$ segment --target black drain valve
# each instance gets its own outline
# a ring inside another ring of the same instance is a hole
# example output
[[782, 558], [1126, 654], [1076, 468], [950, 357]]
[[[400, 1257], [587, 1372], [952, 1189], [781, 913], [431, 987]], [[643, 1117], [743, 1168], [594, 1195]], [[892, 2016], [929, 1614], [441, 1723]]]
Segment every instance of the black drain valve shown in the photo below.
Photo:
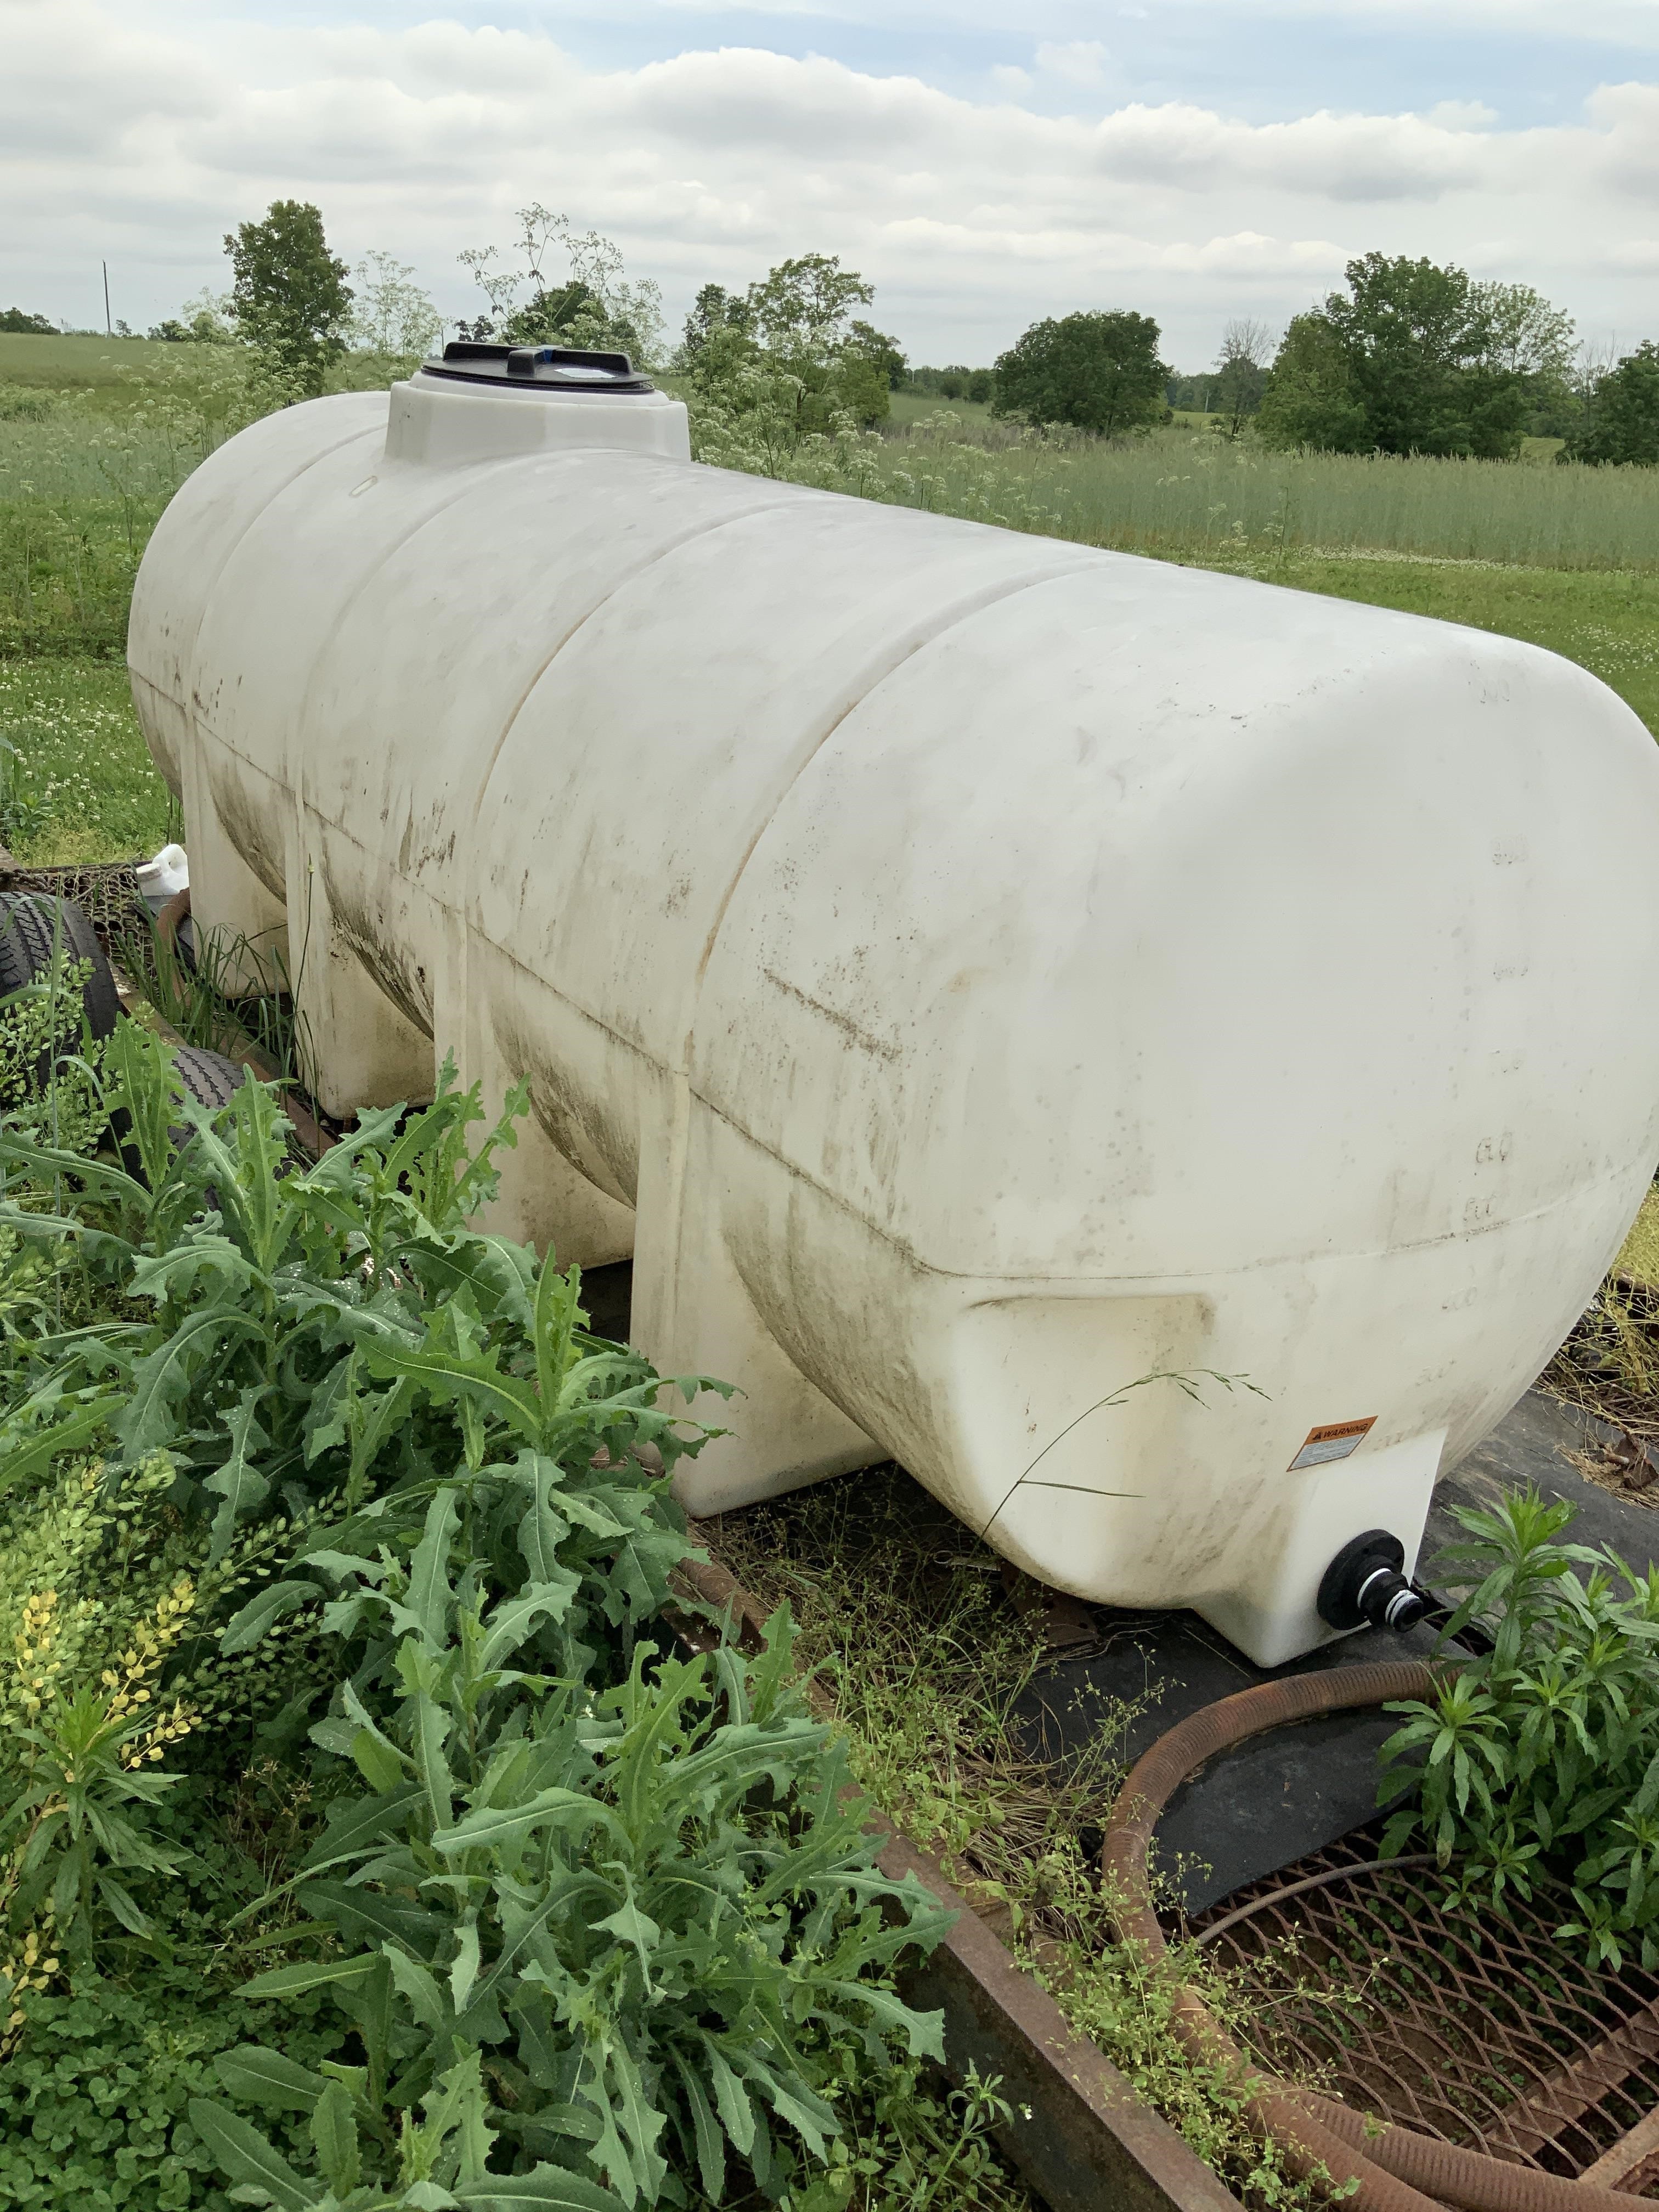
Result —
[[1316, 1601], [1318, 1615], [1331, 1627], [1346, 1632], [1368, 1624], [1402, 1633], [1423, 1617], [1426, 1603], [1403, 1575], [1404, 1549], [1399, 1539], [1385, 1530], [1374, 1529], [1351, 1539], [1332, 1559], [1322, 1577]]

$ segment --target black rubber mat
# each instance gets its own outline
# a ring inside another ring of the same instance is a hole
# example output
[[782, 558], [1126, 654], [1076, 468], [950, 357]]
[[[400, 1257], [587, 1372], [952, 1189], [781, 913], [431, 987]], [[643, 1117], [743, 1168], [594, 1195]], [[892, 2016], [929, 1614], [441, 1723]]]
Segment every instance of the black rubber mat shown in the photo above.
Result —
[[[1396, 1716], [1344, 1714], [1278, 1730], [1218, 1757], [1174, 1796], [1158, 1830], [1158, 1863], [1191, 1914], [1365, 1824], [1377, 1812], [1377, 1749], [1401, 1723]], [[1257, 1683], [1314, 1669], [1432, 1652], [1437, 1638], [1425, 1626], [1402, 1638], [1366, 1629], [1275, 1670], [1261, 1670], [1194, 1613], [1112, 1613], [1093, 1609], [1103, 1649], [1056, 1664], [1030, 1687], [1016, 1712], [1025, 1745], [1047, 1764], [1067, 1761], [1104, 1730], [1129, 1764], [1174, 1724], [1203, 1706]], [[1586, 1415], [1536, 1391], [1524, 1398], [1480, 1448], [1437, 1485], [1423, 1550], [1424, 1569], [1446, 1544], [1462, 1539], [1455, 1506], [1490, 1507], [1506, 1492], [1532, 1486], [1576, 1507], [1571, 1540], [1611, 1547], [1633, 1565], [1644, 1568], [1659, 1552], [1659, 1510], [1621, 1498], [1585, 1479], [1567, 1455], [1589, 1451], [1614, 1432]]]

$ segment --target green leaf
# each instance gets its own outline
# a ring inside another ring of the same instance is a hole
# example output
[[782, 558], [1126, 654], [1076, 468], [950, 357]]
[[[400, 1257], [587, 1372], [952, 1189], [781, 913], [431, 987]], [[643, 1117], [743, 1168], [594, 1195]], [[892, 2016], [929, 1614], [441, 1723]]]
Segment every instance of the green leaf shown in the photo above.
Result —
[[433, 1499], [428, 1511], [422, 1536], [413, 1558], [405, 1604], [426, 1642], [435, 1650], [448, 1642], [448, 1610], [454, 1599], [447, 1574], [451, 1540], [458, 1519], [455, 1491], [446, 1486]]
[[23, 1443], [9, 1447], [0, 1460], [0, 1492], [14, 1487], [20, 1482], [33, 1476], [60, 1454], [80, 1449], [111, 1422], [123, 1401], [114, 1395], [97, 1400], [89, 1406], [78, 1406], [73, 1413]]
[[697, 2038], [706, 2056], [720, 2118], [728, 2136], [740, 2154], [747, 2158], [754, 2145], [756, 2135], [756, 2115], [747, 2091], [711, 2036], [705, 2033]]
[[307, 2212], [314, 2201], [314, 2193], [258, 2130], [214, 2100], [193, 2098], [188, 2106], [190, 2120], [221, 2169], [233, 2183], [263, 2189], [281, 2212]]
[[227, 2094], [240, 2100], [281, 2109], [310, 2112], [325, 2086], [325, 2077], [266, 2047], [252, 2044], [221, 2054], [215, 2062], [215, 2070]]
[[473, 2212], [623, 2212], [620, 2198], [597, 2183], [562, 2167], [539, 2163], [528, 2175], [488, 2176], [477, 2182], [459, 2185], [454, 2192], [458, 2202]]
[[165, 1342], [135, 1364], [132, 1394], [112, 1425], [130, 1464], [136, 1465], [152, 1451], [167, 1443], [179, 1426], [180, 1409], [194, 1380], [196, 1369], [222, 1349], [231, 1336], [263, 1340], [264, 1330], [252, 1316], [216, 1304], [189, 1314]]
[[488, 1616], [486, 1638], [479, 1655], [479, 1667], [485, 1672], [494, 1669], [526, 1639], [539, 1620], [563, 1620], [580, 1586], [580, 1577], [574, 1571], [555, 1567], [555, 1580], [534, 1583], [517, 1596], [494, 1607]]
[[321, 1595], [316, 1585], [307, 1582], [285, 1581], [268, 1585], [234, 1615], [221, 1636], [220, 1650], [225, 1656], [234, 1656], [258, 1644], [284, 1614], [316, 1600]]
[[373, 1790], [384, 1794], [395, 1789], [404, 1779], [404, 1763], [398, 1751], [386, 1738], [370, 1728], [359, 1728], [350, 1738], [349, 1754]]
[[364, 1884], [328, 1881], [306, 1884], [297, 1894], [302, 1909], [316, 1921], [329, 1923], [348, 1938], [408, 1947], [429, 1953], [449, 1923], [436, 1913], [402, 1895]]
[[568, 1535], [570, 1524], [554, 1503], [552, 1495], [563, 1483], [563, 1473], [557, 1462], [538, 1453], [520, 1453], [516, 1470], [531, 1489], [532, 1503], [520, 1523], [517, 1542], [535, 1583], [553, 1583], [563, 1571], [557, 1549]]
[[317, 2100], [311, 2119], [311, 2136], [322, 2171], [336, 2197], [344, 2197], [356, 2187], [361, 2172], [357, 2130], [350, 2094], [340, 2080], [330, 2080]]
[[943, 2012], [917, 2013], [890, 1992], [870, 1983], [830, 1982], [824, 1985], [828, 1992], [865, 2005], [884, 2028], [903, 2033], [912, 2057], [930, 2057], [943, 2062]]
[[385, 1378], [405, 1376], [423, 1387], [436, 1404], [466, 1398], [487, 1415], [505, 1422], [528, 1443], [537, 1443], [540, 1428], [539, 1407], [531, 1387], [501, 1372], [495, 1355], [471, 1354], [428, 1346], [406, 1350], [382, 1337], [363, 1334], [362, 1339], [365, 1358], [372, 1374]]
[[284, 1997], [297, 1995], [313, 1988], [356, 1982], [378, 1964], [377, 1955], [370, 1954], [343, 1960], [304, 1961], [266, 1971], [242, 1985], [237, 1994], [248, 1998]]
[[477, 1920], [467, 1920], [459, 1932], [456, 1954], [450, 1970], [451, 2000], [458, 2014], [464, 2013], [477, 1981], [480, 1966], [480, 1943]]
[[691, 2116], [697, 2165], [703, 2191], [712, 2202], [718, 2203], [724, 2191], [726, 2175], [724, 2139], [711, 2107], [708, 2094], [694, 2067], [682, 2051], [675, 2047], [672, 2054]]
[[231, 1455], [217, 1470], [204, 1478], [204, 1487], [220, 1496], [222, 1500], [211, 1522], [207, 1568], [213, 1568], [228, 1550], [237, 1520], [262, 1504], [270, 1491], [270, 1482], [252, 1464], [257, 1455], [269, 1448], [270, 1437], [258, 1422], [257, 1412], [270, 1386], [246, 1387], [227, 1421]]
[[580, 1793], [559, 1787], [545, 1789], [525, 1805], [493, 1807], [467, 1815], [452, 1827], [431, 1838], [434, 1849], [447, 1853], [484, 1844], [495, 1848], [543, 1825], [555, 1824], [578, 1833], [592, 1826], [604, 1826], [626, 1839], [611, 1808]]
[[534, 1300], [533, 1330], [539, 1399], [544, 1423], [550, 1423], [561, 1405], [572, 1346], [572, 1336], [579, 1310], [580, 1271], [573, 1266], [565, 1275], [557, 1271], [553, 1248], [550, 1244], [538, 1283]]
[[301, 1863], [301, 1873], [319, 1873], [374, 1850], [388, 1831], [403, 1826], [406, 1808], [422, 1794], [418, 1784], [408, 1783], [380, 1796], [356, 1800], [343, 1808], [337, 1802], [330, 1807], [325, 1830]]
[[[99, 1875], [97, 1883], [99, 1895], [121, 1924], [131, 1933], [142, 1938], [149, 1938], [155, 1932], [152, 1923], [124, 1885], [106, 1870]], [[129, 1864], [146, 1863], [129, 1856], [121, 1863]]]
[[435, 2037], [444, 2033], [448, 2017], [437, 1980], [427, 1968], [399, 1948], [389, 1948], [385, 1954], [396, 1990], [408, 2004], [417, 2023]]

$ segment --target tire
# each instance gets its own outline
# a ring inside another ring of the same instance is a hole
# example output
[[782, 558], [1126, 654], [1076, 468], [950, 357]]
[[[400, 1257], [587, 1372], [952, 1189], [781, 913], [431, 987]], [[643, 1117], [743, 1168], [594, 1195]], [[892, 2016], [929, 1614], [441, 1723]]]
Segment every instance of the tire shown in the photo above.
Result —
[[93, 1038], [102, 1039], [112, 1032], [121, 1011], [112, 970], [84, 911], [76, 903], [32, 894], [0, 892], [0, 997], [24, 988], [50, 969], [55, 939], [70, 960], [89, 962], [91, 971], [82, 995], [87, 1024]]
[[239, 1063], [212, 1051], [185, 1045], [175, 1048], [176, 1065], [186, 1090], [201, 1104], [213, 1110], [228, 1104], [246, 1079], [247, 1071]]
[[[181, 1044], [173, 1048], [178, 1072], [187, 1094], [212, 1111], [230, 1103], [247, 1073], [239, 1063], [210, 1050]], [[131, 1142], [131, 1119], [125, 1107], [112, 1115], [111, 1126], [127, 1171], [140, 1182], [144, 1180], [142, 1162], [137, 1146]], [[168, 1138], [174, 1154], [182, 1152], [193, 1139], [195, 1131], [188, 1122], [171, 1125]]]

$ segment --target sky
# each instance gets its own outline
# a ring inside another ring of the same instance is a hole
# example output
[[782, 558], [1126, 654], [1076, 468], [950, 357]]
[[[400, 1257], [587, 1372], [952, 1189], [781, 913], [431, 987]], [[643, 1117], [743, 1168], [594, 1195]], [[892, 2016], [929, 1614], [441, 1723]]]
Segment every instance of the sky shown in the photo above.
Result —
[[536, 200], [617, 240], [632, 276], [656, 278], [676, 330], [701, 283], [740, 287], [790, 253], [833, 252], [877, 285], [872, 317], [916, 362], [987, 363], [1034, 319], [1083, 307], [1131, 307], [1159, 319], [1165, 359], [1188, 371], [1208, 364], [1231, 317], [1282, 324], [1340, 282], [1346, 260], [1370, 249], [1455, 262], [1480, 276], [1529, 283], [1574, 316], [1587, 343], [1622, 351], [1659, 331], [1659, 0], [459, 0], [447, 9], [380, 0], [0, 0], [0, 301], [82, 325], [103, 325], [100, 263], [107, 258], [112, 312], [140, 330], [228, 276], [222, 234], [280, 197], [314, 200], [335, 249], [354, 263], [373, 248], [409, 262], [447, 316], [478, 309], [461, 249], [510, 240], [514, 209]]

